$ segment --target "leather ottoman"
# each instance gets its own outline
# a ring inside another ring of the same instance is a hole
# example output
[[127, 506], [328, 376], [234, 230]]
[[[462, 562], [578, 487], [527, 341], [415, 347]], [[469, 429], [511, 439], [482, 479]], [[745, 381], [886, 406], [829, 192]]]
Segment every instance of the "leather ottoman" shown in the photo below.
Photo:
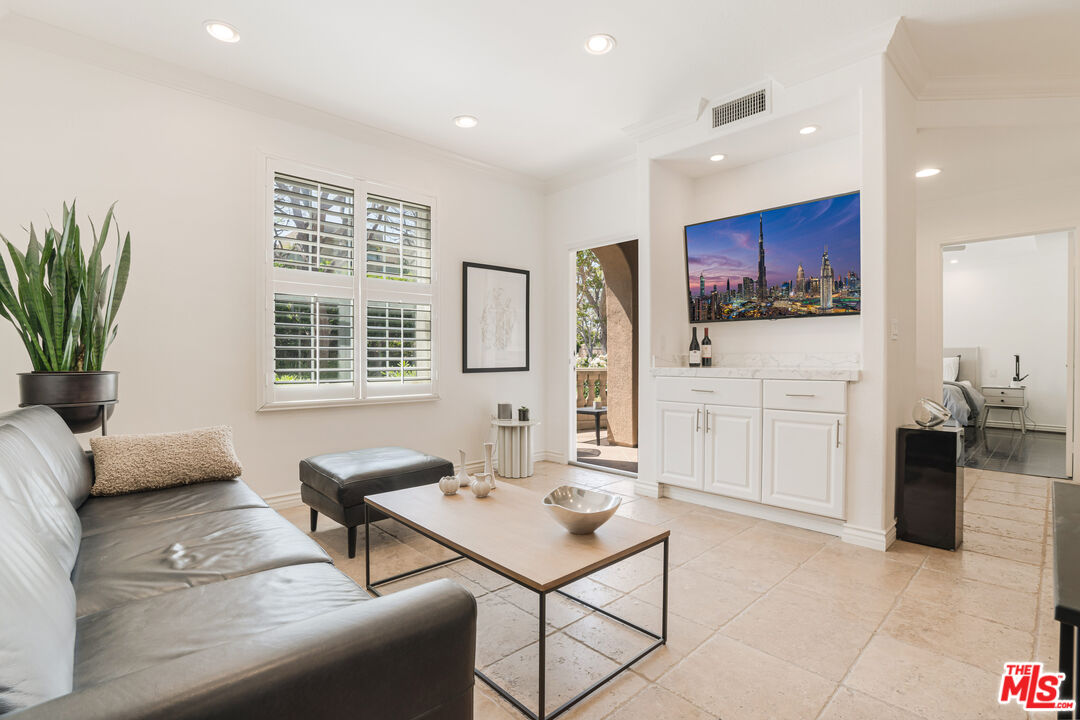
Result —
[[[299, 474], [301, 485], [301, 500], [310, 507], [312, 533], [316, 530], [318, 514], [323, 514], [346, 527], [348, 532], [348, 558], [355, 557], [357, 526], [364, 522], [364, 500], [365, 496], [439, 482], [440, 477], [454, 474], [453, 464], [445, 459], [407, 448], [397, 447], [380, 447], [314, 456], [300, 461]], [[385, 519], [385, 515], [371, 508], [368, 513], [371, 520]]]

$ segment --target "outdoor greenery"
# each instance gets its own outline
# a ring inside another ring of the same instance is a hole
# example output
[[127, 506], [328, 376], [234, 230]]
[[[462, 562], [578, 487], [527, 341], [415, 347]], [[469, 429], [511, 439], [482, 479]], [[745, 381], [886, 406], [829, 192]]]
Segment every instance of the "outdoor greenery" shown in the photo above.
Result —
[[577, 276], [577, 367], [606, 367], [607, 343], [606, 314], [606, 297], [603, 271], [599, 260], [591, 250], [578, 251], [576, 258]]
[[45, 231], [43, 245], [39, 240], [33, 225], [29, 229], [29, 241], [25, 252], [21, 252], [6, 238], [0, 237], [7, 247], [12, 267], [12, 275], [0, 254], [0, 314], [14, 325], [27, 350], [35, 371], [74, 372], [101, 370], [106, 351], [117, 335], [116, 315], [126, 288], [130, 266], [130, 232], [120, 242], [120, 230], [116, 229], [117, 245], [115, 264], [102, 267], [102, 253], [113, 224], [113, 206], [106, 213], [99, 235], [91, 219], [90, 254], [84, 256], [74, 200], [70, 207], [64, 202], [59, 229], [50, 225]]

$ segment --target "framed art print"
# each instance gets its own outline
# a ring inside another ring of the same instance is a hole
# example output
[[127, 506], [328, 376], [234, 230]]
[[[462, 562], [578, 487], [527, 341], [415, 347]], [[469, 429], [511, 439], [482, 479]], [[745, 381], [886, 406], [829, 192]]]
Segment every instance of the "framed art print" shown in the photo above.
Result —
[[493, 372], [528, 371], [530, 346], [529, 327], [530, 305], [530, 272], [526, 270], [468, 262], [464, 262], [462, 286], [463, 338], [463, 372]]

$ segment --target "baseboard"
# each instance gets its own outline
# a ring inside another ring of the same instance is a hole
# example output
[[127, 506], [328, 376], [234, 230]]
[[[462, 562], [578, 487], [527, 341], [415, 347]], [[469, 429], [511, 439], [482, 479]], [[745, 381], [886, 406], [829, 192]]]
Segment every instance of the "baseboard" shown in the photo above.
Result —
[[659, 485], [651, 482], [643, 481], [639, 479], [634, 484], [635, 494], [646, 497], [654, 498], [658, 498], [662, 497], [661, 489]]
[[566, 464], [568, 461], [566, 454], [555, 451], [548, 450], [546, 451], [539, 451], [534, 454], [534, 458], [537, 462], [542, 461], [546, 461], [561, 464]]
[[286, 509], [302, 505], [302, 502], [299, 490], [291, 492], [274, 494], [266, 496], [263, 498], [268, 505], [277, 512]]
[[[566, 458], [561, 454], [554, 451], [537, 451], [532, 454], [534, 462], [548, 461], [557, 463], [566, 464]], [[482, 473], [484, 469], [484, 459], [480, 459], [466, 462], [466, 471], [470, 474]], [[493, 454], [493, 462], [497, 469], [498, 463], [498, 453]], [[455, 463], [455, 471], [458, 467]]]
[[739, 499], [716, 495], [670, 485], [662, 485], [660, 490], [662, 496], [739, 514], [802, 528], [835, 536], [842, 537], [845, 526], [843, 521]]
[[[1064, 426], [1027, 423], [1027, 429], [1031, 430], [1064, 434], [1067, 430]], [[1019, 422], [1013, 422], [997, 420], [991, 420], [986, 423], [987, 427], [1016, 430], [1020, 430], [1021, 426]]]
[[895, 521], [885, 530], [860, 527], [846, 523], [840, 536], [843, 541], [852, 544], [877, 550], [884, 551], [896, 541], [896, 532]]

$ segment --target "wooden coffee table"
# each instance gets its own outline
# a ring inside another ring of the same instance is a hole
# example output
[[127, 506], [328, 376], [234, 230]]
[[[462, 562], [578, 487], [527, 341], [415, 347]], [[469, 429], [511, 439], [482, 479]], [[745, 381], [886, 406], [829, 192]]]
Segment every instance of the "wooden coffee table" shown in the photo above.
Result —
[[[450, 496], [442, 495], [436, 486], [427, 485], [365, 497], [365, 578], [367, 590], [378, 597], [378, 587], [466, 558], [539, 594], [538, 632], [539, 652], [538, 707], [535, 713], [477, 668], [475, 674], [532, 720], [543, 720], [557, 717], [667, 641], [668, 568], [668, 531], [616, 515], [591, 535], [572, 535], [558, 524], [541, 502], [543, 494], [501, 482], [488, 498], [478, 499], [466, 490]], [[550, 713], [545, 713], [546, 653], [546, 598], [553, 591], [623, 624], [655, 640], [648, 648]], [[654, 633], [562, 590], [563, 586], [662, 543], [663, 547], [663, 591], [660, 634]], [[367, 521], [367, 506], [375, 508], [437, 543], [458, 552], [461, 556], [372, 582], [370, 571], [370, 527]]]

